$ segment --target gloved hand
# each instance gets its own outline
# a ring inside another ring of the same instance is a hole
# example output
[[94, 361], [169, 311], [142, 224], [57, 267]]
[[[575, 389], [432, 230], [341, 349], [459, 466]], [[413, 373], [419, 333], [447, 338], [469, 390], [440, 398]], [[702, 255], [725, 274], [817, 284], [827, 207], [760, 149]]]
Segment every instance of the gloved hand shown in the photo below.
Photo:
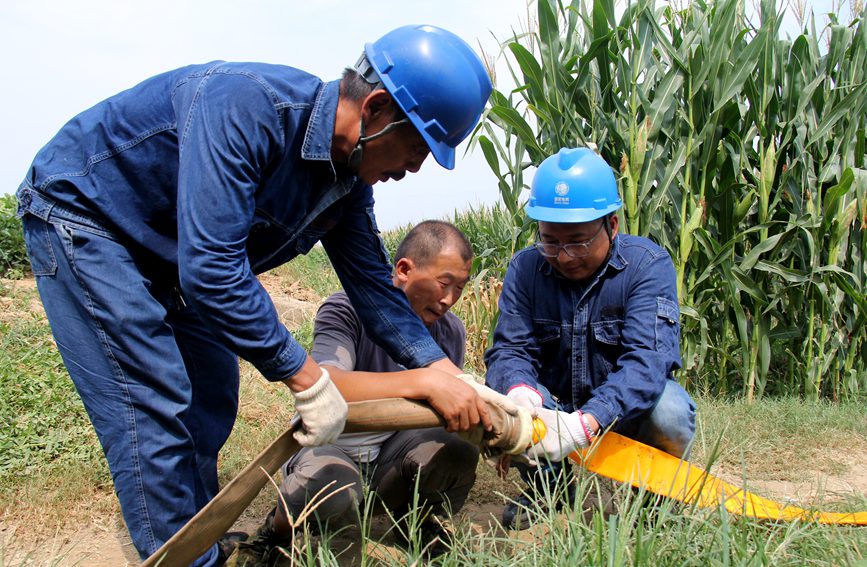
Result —
[[336, 440], [343, 430], [349, 407], [332, 381], [328, 372], [322, 367], [322, 375], [310, 388], [294, 394], [295, 398], [295, 408], [302, 421], [302, 428], [293, 434], [296, 440], [303, 446], [315, 446], [331, 443]]
[[521, 407], [529, 409], [539, 408], [543, 406], [543, 398], [540, 392], [525, 384], [521, 384], [512, 387], [505, 395], [516, 404]]
[[587, 435], [588, 428], [583, 421], [583, 414], [579, 411], [569, 413], [537, 407], [534, 411], [534, 416], [540, 418], [547, 428], [547, 433], [540, 441], [532, 446], [526, 453], [528, 457], [537, 461], [545, 459], [555, 462], [561, 461], [578, 448], [587, 448], [591, 442]]
[[505, 452], [511, 454], [521, 454], [532, 442], [532, 416], [528, 410], [515, 404], [511, 399], [476, 381], [475, 377], [470, 374], [463, 374], [456, 376], [473, 387], [481, 399], [487, 403], [495, 405], [511, 416], [517, 419], [520, 431], [513, 447], [502, 447]]
[[477, 382], [473, 375], [465, 373], [456, 377], [464, 381], [473, 387], [481, 399], [488, 403], [496, 405], [508, 414], [517, 417], [519, 414], [518, 407], [515, 402], [505, 396], [486, 386]]

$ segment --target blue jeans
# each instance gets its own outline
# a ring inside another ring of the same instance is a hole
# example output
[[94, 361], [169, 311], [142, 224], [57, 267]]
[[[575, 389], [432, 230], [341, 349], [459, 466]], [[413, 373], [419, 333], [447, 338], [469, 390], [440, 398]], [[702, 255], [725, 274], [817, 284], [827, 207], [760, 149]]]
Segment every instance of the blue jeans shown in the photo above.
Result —
[[[628, 421], [616, 421], [611, 430], [632, 439], [659, 449], [676, 457], [686, 459], [695, 430], [695, 417], [696, 407], [694, 402], [681, 385], [672, 380], [667, 380], [662, 394], [652, 410], [639, 418]], [[539, 482], [535, 477], [540, 474], [551, 480], [556, 479], [562, 467], [562, 463], [540, 463], [539, 468], [518, 464], [519, 473], [526, 482]], [[572, 404], [557, 402], [545, 387], [539, 384], [539, 390], [543, 397], [543, 407], [571, 412], [576, 409]]]
[[[42, 217], [27, 213], [22, 218], [28, 255], [59, 352], [90, 417], [106, 457], [127, 528], [142, 559], [153, 553], [218, 492], [216, 458], [233, 427], [238, 403], [239, 374], [237, 357], [215, 339], [193, 310], [185, 306], [175, 291], [176, 274], [148, 266], [149, 259], [135, 254], [109, 232], [92, 221], [56, 207]], [[192, 565], [213, 565], [217, 556], [216, 545]]]

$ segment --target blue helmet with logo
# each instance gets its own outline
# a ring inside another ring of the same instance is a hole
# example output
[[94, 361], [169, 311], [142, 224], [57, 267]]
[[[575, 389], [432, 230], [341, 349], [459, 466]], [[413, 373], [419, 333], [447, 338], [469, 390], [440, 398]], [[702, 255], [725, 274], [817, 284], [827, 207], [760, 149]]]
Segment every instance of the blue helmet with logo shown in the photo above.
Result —
[[588, 222], [602, 217], [619, 209], [622, 204], [613, 172], [604, 159], [588, 148], [563, 148], [557, 153], [545, 159], [538, 167], [531, 185], [530, 197], [525, 209], [528, 216], [534, 220], [558, 223], [575, 223]]
[[412, 25], [398, 28], [388, 33], [375, 42], [366, 44], [364, 55], [356, 66], [359, 73], [369, 79], [371, 70], [375, 71], [378, 78], [425, 140], [437, 162], [448, 170], [454, 168], [456, 146], [468, 136], [476, 125], [492, 90], [492, 84], [482, 61], [469, 45], [451, 32], [429, 25]]

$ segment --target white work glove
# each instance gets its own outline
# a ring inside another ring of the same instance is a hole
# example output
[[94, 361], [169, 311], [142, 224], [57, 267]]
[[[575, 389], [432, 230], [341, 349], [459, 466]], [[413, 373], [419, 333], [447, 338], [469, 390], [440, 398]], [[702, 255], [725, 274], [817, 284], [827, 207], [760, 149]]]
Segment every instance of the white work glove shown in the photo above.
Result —
[[537, 461], [548, 460], [554, 462], [561, 461], [578, 448], [587, 448], [590, 443], [587, 433], [589, 429], [583, 418], [582, 412], [578, 411], [570, 413], [542, 408], [535, 408], [534, 416], [540, 418], [544, 423], [547, 429], [546, 435], [537, 443], [532, 446], [526, 453], [528, 457]]
[[531, 410], [535, 408], [541, 408], [543, 405], [543, 399], [542, 394], [533, 388], [525, 384], [521, 384], [512, 387], [505, 395], [517, 405]]
[[477, 382], [474, 376], [465, 373], [456, 376], [472, 386], [476, 391], [478, 396], [487, 403], [495, 405], [509, 415], [517, 418], [520, 430], [513, 447], [501, 447], [508, 454], [522, 454], [532, 442], [532, 416], [526, 408], [520, 407], [507, 397], [484, 385]]
[[334, 442], [343, 431], [349, 407], [337, 388], [331, 380], [329, 374], [326, 369], [322, 368], [322, 375], [310, 388], [294, 394], [295, 398], [295, 408], [302, 421], [302, 427], [292, 435], [303, 446], [316, 446]]
[[465, 373], [457, 376], [457, 377], [472, 386], [476, 391], [478, 396], [485, 402], [496, 405], [508, 414], [514, 416], [519, 416], [518, 406], [510, 399], [483, 384], [478, 383], [473, 375]]

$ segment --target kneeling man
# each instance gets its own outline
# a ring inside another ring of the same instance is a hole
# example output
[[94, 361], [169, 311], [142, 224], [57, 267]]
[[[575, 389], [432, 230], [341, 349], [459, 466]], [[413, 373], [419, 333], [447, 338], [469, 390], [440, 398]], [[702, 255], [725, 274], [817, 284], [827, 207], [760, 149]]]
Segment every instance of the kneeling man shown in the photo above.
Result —
[[[486, 352], [487, 384], [533, 412], [547, 424], [548, 433], [542, 442], [531, 448], [530, 455], [543, 463], [553, 463], [539, 470], [521, 467], [522, 476], [530, 483], [550, 482], [559, 470], [557, 463], [576, 449], [588, 446], [593, 437], [608, 428], [682, 458], [695, 431], [695, 404], [672, 375], [681, 365], [679, 311], [675, 272], [671, 258], [665, 250], [647, 238], [620, 234], [617, 211], [621, 206], [616, 180], [607, 162], [588, 148], [563, 149], [543, 162], [536, 171], [525, 212], [538, 223], [537, 243], [515, 254], [507, 270], [499, 303], [500, 313], [492, 347]], [[503, 520], [506, 527], [527, 527], [528, 514], [518, 514], [533, 501], [528, 493], [504, 509]]]

